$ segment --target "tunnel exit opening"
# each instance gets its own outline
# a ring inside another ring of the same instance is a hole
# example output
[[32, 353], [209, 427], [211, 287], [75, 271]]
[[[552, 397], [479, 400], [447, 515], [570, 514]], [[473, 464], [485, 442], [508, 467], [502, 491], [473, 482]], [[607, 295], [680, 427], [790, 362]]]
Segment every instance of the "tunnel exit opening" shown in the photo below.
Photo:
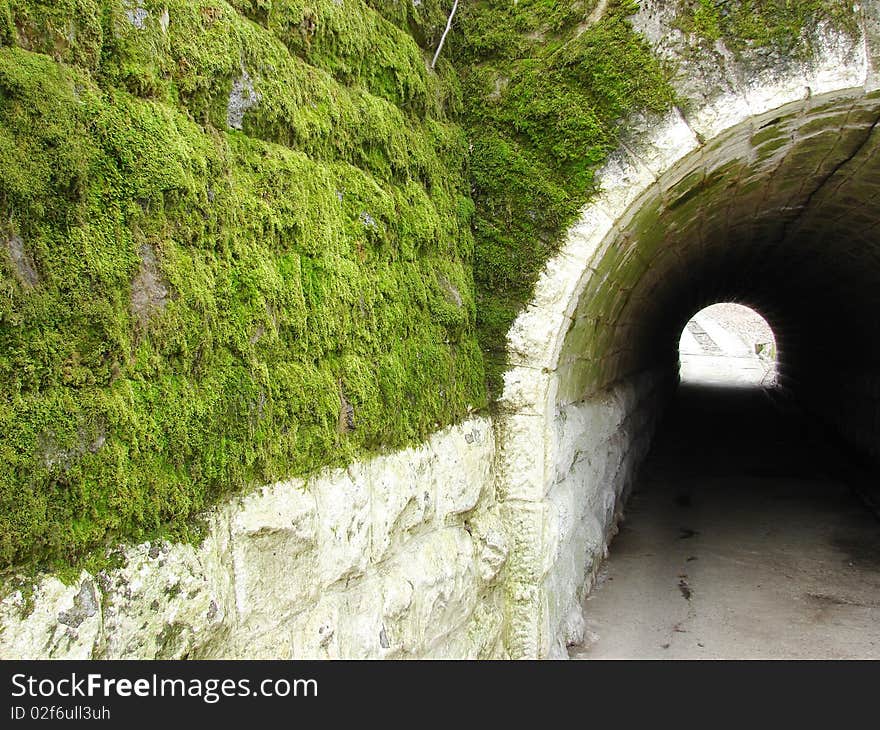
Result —
[[683, 329], [679, 341], [679, 375], [682, 383], [699, 383], [720, 385], [770, 387], [775, 384], [777, 347], [776, 339], [768, 322], [755, 310], [739, 303], [722, 302], [705, 307], [691, 317]]

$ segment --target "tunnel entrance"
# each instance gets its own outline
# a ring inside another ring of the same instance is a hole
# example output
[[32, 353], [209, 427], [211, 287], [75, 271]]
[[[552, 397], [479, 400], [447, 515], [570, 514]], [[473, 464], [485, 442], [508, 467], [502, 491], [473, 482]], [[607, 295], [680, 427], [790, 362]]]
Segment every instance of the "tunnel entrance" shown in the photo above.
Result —
[[759, 313], [747, 306], [736, 303], [718, 303], [704, 308], [692, 316], [682, 331], [679, 342], [680, 380], [685, 383], [710, 383], [740, 386], [772, 386], [775, 381], [776, 367], [776, 343], [771, 327]]
[[880, 523], [856, 496], [845, 479], [850, 466], [803, 414], [776, 407], [760, 388], [733, 388], [705, 382], [681, 384], [626, 507], [627, 518], [610, 547], [610, 553], [584, 606], [587, 641], [570, 652], [576, 658], [880, 658]]
[[[760, 582], [782, 584], [812, 565], [817, 569], [795, 602], [819, 601], [832, 624], [849, 607], [871, 614], [879, 597], [837, 582], [847, 575], [838, 544], [870, 545], [867, 512], [847, 527], [844, 518], [859, 506], [835, 467], [819, 461], [831, 433], [853, 458], [880, 467], [880, 319], [880, 248], [875, 201], [880, 187], [880, 92], [831, 74], [840, 87], [818, 78], [747, 90], [745, 104], [728, 98], [718, 106], [651, 121], [630, 138], [598, 176], [599, 194], [584, 210], [535, 286], [534, 297], [508, 331], [508, 361], [497, 424], [499, 500], [515, 544], [510, 571], [509, 635], [515, 656], [562, 656], [584, 637], [583, 599], [590, 592], [617, 526], [661, 490], [640, 490], [644, 479], [670, 480], [671, 501], [684, 494], [672, 475], [640, 470], [657, 437], [652, 464], [664, 464], [663, 445], [673, 439], [688, 446], [687, 467], [696, 469], [710, 450], [723, 450], [702, 478], [711, 483], [722, 463], [730, 464], [724, 486], [692, 493], [719, 497], [716, 506], [697, 502], [690, 514], [718, 514], [719, 523], [700, 526], [696, 518], [675, 526], [670, 545], [691, 545], [696, 537], [677, 540], [678, 528], [749, 543], [748, 524], [771, 526], [762, 515], [775, 515], [779, 526], [802, 524], [806, 532], [750, 548], [753, 558], [712, 546], [692, 563], [711, 566], [710, 554], [720, 561], [706, 574], [718, 573], [728, 554], [760, 573], [767, 565], [780, 567]], [[691, 382], [680, 339], [691, 317], [713, 303], [745, 302], [772, 323], [777, 355], [772, 387], [728, 388], [719, 394], [717, 384]], [[719, 580], [715, 612], [732, 620], [757, 597]], [[687, 603], [693, 574], [676, 564], [671, 596]], [[741, 468], [762, 453], [764, 471], [780, 471], [773, 485]], [[735, 507], [726, 495], [732, 479], [758, 501]], [[836, 656], [834, 646], [807, 635], [817, 655]], [[642, 575], [650, 584], [650, 555], [662, 555], [656, 544], [646, 551]], [[784, 619], [807, 625], [809, 616], [780, 609]], [[799, 453], [804, 466], [788, 471], [786, 454]], [[855, 649], [856, 635], [873, 636], [853, 628], [850, 657], [870, 649]], [[839, 526], [839, 539], [814, 532]], [[744, 510], [741, 524], [724, 523]], [[800, 438], [808, 423], [812, 442]], [[875, 587], [871, 573], [858, 578]], [[779, 512], [784, 504], [802, 511]], [[723, 606], [738, 604], [728, 617]]]

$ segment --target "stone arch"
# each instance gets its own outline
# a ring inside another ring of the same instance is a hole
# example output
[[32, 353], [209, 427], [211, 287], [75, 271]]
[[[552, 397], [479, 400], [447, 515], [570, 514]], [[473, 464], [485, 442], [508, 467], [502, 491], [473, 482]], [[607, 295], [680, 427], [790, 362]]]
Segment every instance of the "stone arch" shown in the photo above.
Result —
[[[815, 61], [749, 79], [733, 91], [707, 95], [689, 110], [676, 109], [663, 120], [632, 120], [631, 134], [599, 174], [600, 192], [584, 209], [538, 280], [533, 297], [508, 332], [508, 366], [496, 425], [498, 494], [513, 546], [508, 577], [507, 645], [512, 656], [559, 656], [583, 634], [581, 603], [612, 535], [635, 470], [647, 452], [657, 417], [677, 378], [671, 364], [680, 331], [692, 312], [715, 299], [736, 299], [755, 307], [773, 322], [787, 361], [780, 363], [783, 384], [807, 386], [817, 374], [800, 364], [819, 351], [830, 326], [809, 337], [804, 317], [823, 316], [817, 307], [805, 306], [804, 296], [827, 269], [838, 287], [854, 286], [863, 304], [872, 303], [871, 286], [880, 286], [880, 275], [861, 276], [859, 268], [880, 268], [880, 240], [869, 233], [878, 216], [859, 209], [859, 200], [880, 187], [880, 164], [873, 162], [880, 105], [869, 47], [830, 37]], [[877, 414], [867, 410], [848, 435], [856, 447], [875, 443]], [[852, 401], [880, 386], [876, 371], [856, 374]], [[824, 392], [814, 386], [808, 394], [821, 412]], [[835, 237], [836, 255], [828, 256], [822, 246], [827, 237]], [[786, 262], [798, 269], [800, 278], [785, 280]], [[753, 271], [752, 284], [735, 273]], [[876, 347], [865, 355], [877, 363]]]

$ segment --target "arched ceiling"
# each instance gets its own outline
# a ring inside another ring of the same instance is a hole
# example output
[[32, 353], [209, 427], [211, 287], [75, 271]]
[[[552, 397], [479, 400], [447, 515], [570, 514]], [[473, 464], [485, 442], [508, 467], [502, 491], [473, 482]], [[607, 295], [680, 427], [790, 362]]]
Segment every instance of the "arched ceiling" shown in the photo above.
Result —
[[567, 397], [595, 390], [640, 371], [668, 365], [675, 357], [679, 332], [690, 316], [705, 305], [720, 300], [740, 301], [763, 313], [778, 334], [783, 368], [813, 361], [846, 343], [848, 353], [873, 362], [880, 360], [877, 317], [880, 294], [880, 161], [878, 154], [880, 96], [851, 92], [792, 104], [740, 124], [684, 158], [632, 205], [626, 223], [615, 228], [588, 267], [591, 271], [580, 296], [558, 360], [563, 371], [578, 379], [577, 387], [566, 387]]

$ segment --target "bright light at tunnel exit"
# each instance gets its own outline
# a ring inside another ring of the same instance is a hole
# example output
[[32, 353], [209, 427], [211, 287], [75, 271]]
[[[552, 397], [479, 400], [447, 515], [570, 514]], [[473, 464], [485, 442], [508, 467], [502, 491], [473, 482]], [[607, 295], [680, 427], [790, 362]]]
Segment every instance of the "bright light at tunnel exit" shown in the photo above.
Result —
[[772, 386], [776, 379], [776, 341], [770, 326], [762, 316], [747, 306], [734, 303], [718, 303], [704, 308], [694, 315], [683, 328], [679, 344], [681, 382], [696, 382], [742, 386]]

